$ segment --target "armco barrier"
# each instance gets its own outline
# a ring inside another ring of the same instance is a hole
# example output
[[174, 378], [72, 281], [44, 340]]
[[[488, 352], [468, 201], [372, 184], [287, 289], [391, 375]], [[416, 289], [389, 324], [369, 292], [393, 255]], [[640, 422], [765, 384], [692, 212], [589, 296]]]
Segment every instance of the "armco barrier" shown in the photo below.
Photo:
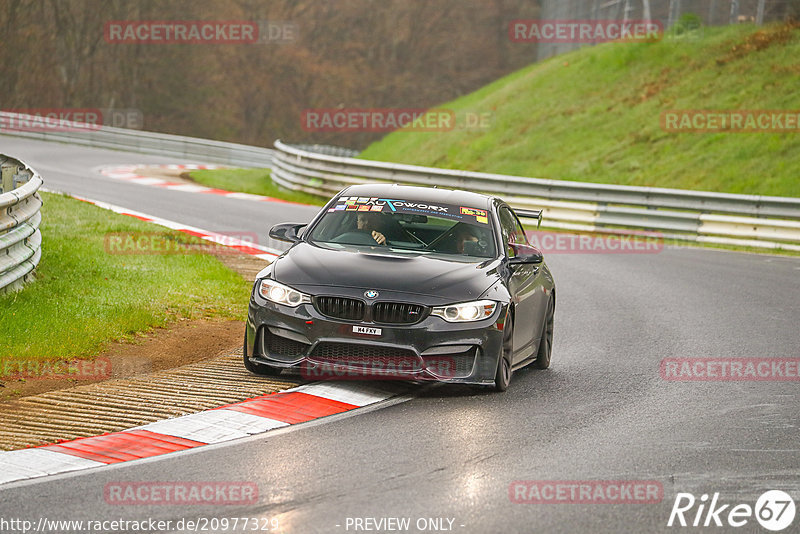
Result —
[[[137, 130], [85, 124], [67, 121], [61, 121], [52, 127], [29, 126], [37, 118], [27, 115], [8, 112], [0, 112], [0, 134], [83, 145], [98, 148], [104, 148], [128, 151], [146, 154], [196, 159], [204, 163], [214, 163], [244, 167], [258, 167], [271, 168], [274, 150], [260, 147]], [[43, 124], [40, 118], [37, 124]]]
[[7, 156], [0, 155], [0, 166], [2, 170], [2, 184], [0, 188], [0, 291], [19, 289], [30, 278], [40, 260], [42, 239], [39, 227], [41, 220], [40, 209], [43, 203], [37, 192], [43, 182], [39, 174], [22, 162]]
[[[380, 182], [432, 185], [497, 194], [518, 207], [544, 209], [545, 226], [567, 230], [622, 233], [628, 229], [654, 231], [669, 239], [800, 251], [800, 198], [759, 196], [659, 188], [599, 184], [441, 169], [355, 159], [353, 151], [320, 145], [291, 146], [276, 140], [276, 150], [195, 138], [109, 127], [82, 128], [78, 125], [58, 131], [12, 131], [0, 129], [5, 134], [152, 154], [158, 154], [236, 166], [272, 168], [272, 178], [282, 186], [328, 197], [350, 184]], [[8, 124], [10, 118], [20, 119], [18, 114], [0, 112], [0, 120]]]
[[496, 194], [518, 207], [544, 209], [545, 226], [580, 231], [624, 233], [626, 229], [655, 231], [670, 239], [800, 251], [800, 198], [757, 196], [658, 188], [597, 184], [462, 171], [371, 161], [311, 152], [276, 141], [272, 179], [284, 187], [329, 197], [349, 184], [385, 182], [447, 187]]

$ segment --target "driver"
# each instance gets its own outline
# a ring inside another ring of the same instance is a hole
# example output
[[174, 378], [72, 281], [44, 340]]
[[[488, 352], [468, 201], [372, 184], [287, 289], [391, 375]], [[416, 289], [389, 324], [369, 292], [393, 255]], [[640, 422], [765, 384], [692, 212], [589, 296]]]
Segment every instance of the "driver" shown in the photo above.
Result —
[[375, 213], [366, 212], [357, 214], [357, 230], [363, 232], [368, 232], [375, 241], [380, 245], [386, 244], [386, 237], [378, 229], [380, 226], [379, 214]]

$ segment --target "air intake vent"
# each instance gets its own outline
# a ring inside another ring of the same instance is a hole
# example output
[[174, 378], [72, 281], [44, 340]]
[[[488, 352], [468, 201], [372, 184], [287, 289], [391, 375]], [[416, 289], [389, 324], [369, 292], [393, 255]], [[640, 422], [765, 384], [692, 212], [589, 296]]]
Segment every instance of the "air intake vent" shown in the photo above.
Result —
[[321, 342], [315, 347], [310, 356], [312, 360], [322, 363], [338, 364], [353, 367], [362, 367], [374, 370], [398, 370], [415, 372], [421, 370], [421, 362], [414, 352], [406, 349], [381, 347], [359, 344], [327, 342]]
[[374, 305], [373, 310], [373, 319], [375, 322], [389, 324], [413, 324], [419, 322], [423, 317], [425, 308], [419, 305], [403, 303], [379, 302]]
[[365, 306], [364, 302], [360, 300], [340, 297], [316, 297], [315, 302], [317, 310], [324, 315], [333, 318], [347, 320], [359, 321], [364, 319]]

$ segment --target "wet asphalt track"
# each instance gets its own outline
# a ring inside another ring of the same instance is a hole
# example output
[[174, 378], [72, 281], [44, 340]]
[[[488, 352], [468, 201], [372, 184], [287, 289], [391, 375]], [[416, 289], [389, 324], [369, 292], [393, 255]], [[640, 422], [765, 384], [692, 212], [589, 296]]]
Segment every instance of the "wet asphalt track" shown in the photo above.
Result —
[[[800, 505], [799, 382], [671, 382], [659, 377], [659, 362], [668, 357], [800, 357], [800, 259], [695, 249], [674, 249], [655, 254], [551, 254], [546, 258], [557, 280], [558, 298], [553, 364], [548, 371], [517, 371], [506, 394], [493, 394], [460, 387], [422, 387], [406, 402], [391, 402], [382, 408], [322, 420], [282, 431], [145, 461], [11, 485], [0, 489], [0, 518], [173, 520], [206, 517], [277, 517], [281, 532], [356, 532], [347, 518], [410, 518], [412, 527], [419, 518], [450, 518], [454, 532], [611, 532], [696, 531], [666, 527], [676, 492], [720, 494], [720, 504], [753, 504], [766, 489], [787, 490]], [[187, 163], [171, 159], [20, 139], [1, 136], [0, 151], [24, 159], [42, 173], [48, 188], [62, 190], [211, 230], [265, 233], [272, 223], [307, 220], [317, 209], [283, 204], [269, 204], [165, 190], [120, 182], [92, 173], [95, 166], [119, 163]], [[254, 481], [260, 486], [258, 503], [247, 506], [112, 506], [105, 503], [102, 488], [111, 481]], [[663, 484], [664, 498], [660, 504], [515, 504], [509, 500], [509, 485], [518, 480], [656, 480]], [[744, 528], [715, 528], [710, 531], [766, 532], [751, 517]], [[800, 513], [785, 532], [800, 532]]]

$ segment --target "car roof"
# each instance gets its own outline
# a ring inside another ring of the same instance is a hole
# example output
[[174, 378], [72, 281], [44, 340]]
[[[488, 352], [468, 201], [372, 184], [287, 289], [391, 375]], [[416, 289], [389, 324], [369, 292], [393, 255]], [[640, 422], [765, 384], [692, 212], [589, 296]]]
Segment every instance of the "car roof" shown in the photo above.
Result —
[[477, 207], [486, 208], [490, 207], [493, 197], [467, 191], [435, 188], [431, 187], [411, 186], [392, 184], [362, 184], [348, 187], [340, 194], [344, 196], [377, 197], [401, 200], [432, 202], [454, 205], [462, 205], [468, 207]]

